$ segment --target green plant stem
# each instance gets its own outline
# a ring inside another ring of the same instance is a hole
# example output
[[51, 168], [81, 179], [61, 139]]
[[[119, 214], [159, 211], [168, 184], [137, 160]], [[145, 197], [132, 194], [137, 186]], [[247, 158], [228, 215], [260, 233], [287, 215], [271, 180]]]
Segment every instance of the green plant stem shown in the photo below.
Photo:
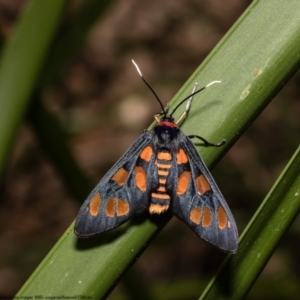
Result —
[[53, 0], [51, 1], [30, 1], [16, 27], [13, 35], [10, 40], [6, 43], [2, 53], [0, 65], [0, 110], [1, 114], [0, 121], [0, 176], [5, 166], [6, 158], [18, 127], [23, 117], [43, 63], [48, 49], [53, 37], [66, 3], [66, 0]]
[[280, 240], [289, 228], [299, 212], [300, 208], [300, 146], [289, 163], [249, 223], [242, 235], [238, 253], [235, 255], [230, 255], [220, 269], [217, 276], [212, 280], [203, 294], [200, 299], [244, 299], [244, 298], [267, 263], [269, 259], [275, 250]]

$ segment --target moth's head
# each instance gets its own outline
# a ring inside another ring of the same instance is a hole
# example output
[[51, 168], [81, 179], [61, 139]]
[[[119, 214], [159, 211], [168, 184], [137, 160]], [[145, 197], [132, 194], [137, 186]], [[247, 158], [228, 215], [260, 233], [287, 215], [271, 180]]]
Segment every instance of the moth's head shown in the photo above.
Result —
[[167, 114], [163, 115], [161, 119], [158, 123], [157, 125], [159, 125], [161, 123], [165, 124], [168, 123], [170, 127], [177, 127], [177, 123], [176, 125], [174, 118], [170, 115], [165, 115]]
[[170, 151], [174, 150], [175, 147], [177, 150], [177, 144], [179, 129], [173, 118], [169, 116], [163, 116], [160, 122], [158, 122], [154, 128], [153, 143], [155, 148], [164, 149]]

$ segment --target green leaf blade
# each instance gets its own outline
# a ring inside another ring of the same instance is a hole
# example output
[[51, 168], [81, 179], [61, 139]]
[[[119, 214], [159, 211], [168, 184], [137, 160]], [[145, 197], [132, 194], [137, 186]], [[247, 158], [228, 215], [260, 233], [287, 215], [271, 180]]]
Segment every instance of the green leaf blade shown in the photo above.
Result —
[[260, 207], [249, 223], [242, 235], [239, 250], [236, 255], [229, 256], [217, 275], [210, 283], [200, 299], [243, 299], [250, 289], [272, 255], [281, 239], [288, 229], [300, 211], [300, 146], [289, 163]]
[[51, 1], [30, 1], [18, 24], [12, 37], [6, 44], [2, 53], [0, 64], [0, 110], [1, 114], [0, 123], [0, 172], [3, 171], [8, 153], [18, 127], [24, 115], [41, 68], [47, 53], [48, 48], [51, 42], [65, 6], [66, 0], [55, 0]]

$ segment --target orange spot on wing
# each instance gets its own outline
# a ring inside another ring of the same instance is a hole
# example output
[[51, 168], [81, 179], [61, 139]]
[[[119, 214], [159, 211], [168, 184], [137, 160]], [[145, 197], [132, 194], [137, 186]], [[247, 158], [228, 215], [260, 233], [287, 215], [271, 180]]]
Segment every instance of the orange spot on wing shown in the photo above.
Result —
[[170, 196], [169, 195], [164, 193], [165, 194], [153, 193], [152, 192], [151, 197], [154, 198], [165, 200], [169, 200], [170, 198]]
[[97, 215], [99, 212], [100, 207], [101, 203], [101, 196], [99, 192], [95, 194], [90, 202], [89, 209], [90, 214], [93, 216], [97, 216]]
[[211, 225], [212, 221], [212, 217], [211, 210], [207, 207], [205, 207], [203, 213], [202, 222], [202, 226], [205, 227], [209, 227]]
[[151, 214], [160, 214], [166, 211], [167, 209], [168, 211], [169, 205], [152, 204], [151, 204], [149, 208], [150, 215]]
[[113, 198], [110, 198], [107, 203], [106, 206], [106, 215], [109, 217], [114, 217], [115, 213], [115, 202]]
[[121, 199], [117, 199], [117, 216], [122, 216], [128, 214], [129, 210], [129, 203], [128, 203]]
[[231, 228], [231, 222], [228, 220], [227, 224], [228, 228]]
[[191, 172], [187, 171], [185, 171], [179, 176], [177, 185], [177, 189], [176, 193], [179, 195], [180, 195], [184, 194], [187, 190], [191, 175]]
[[159, 152], [157, 156], [158, 159], [163, 160], [171, 160], [172, 158], [172, 157], [171, 153], [167, 152]]
[[136, 166], [135, 168], [135, 172], [136, 184], [138, 188], [142, 191], [146, 191], [147, 187], [147, 176], [145, 171], [143, 167], [141, 166]]
[[123, 186], [126, 181], [128, 175], [128, 171], [123, 168], [121, 168], [112, 176], [111, 180], [115, 181], [119, 186]]
[[196, 207], [196, 208], [190, 211], [190, 220], [194, 223], [199, 225], [201, 220], [201, 218], [202, 208], [200, 207]]
[[204, 176], [204, 175], [201, 174], [201, 175], [197, 177], [195, 181], [197, 190], [200, 195], [202, 195], [206, 193], [207, 191], [211, 190], [211, 188], [208, 182]]
[[227, 216], [225, 211], [223, 207], [221, 206], [220, 205], [217, 211], [218, 222], [218, 226], [220, 229], [224, 229], [226, 228], [227, 220]]
[[146, 146], [142, 151], [140, 154], [140, 158], [148, 162], [150, 162], [153, 152], [153, 150], [150, 146]]
[[177, 164], [183, 164], [188, 162], [188, 158], [186, 154], [183, 149], [180, 149], [178, 153], [177, 154]]

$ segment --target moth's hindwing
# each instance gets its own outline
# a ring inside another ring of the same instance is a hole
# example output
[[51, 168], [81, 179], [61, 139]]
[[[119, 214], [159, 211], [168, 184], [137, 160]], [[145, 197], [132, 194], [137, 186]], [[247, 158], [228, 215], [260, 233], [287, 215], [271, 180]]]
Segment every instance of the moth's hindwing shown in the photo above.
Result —
[[172, 190], [172, 210], [175, 215], [189, 225], [195, 232], [199, 236], [206, 241], [214, 245], [227, 252], [236, 252], [238, 245], [238, 234], [236, 224], [228, 206], [211, 175], [197, 151], [194, 145], [190, 139], [181, 132], [179, 136], [180, 142], [180, 148], [173, 165], [175, 166], [173, 172], [168, 181], [168, 185]]
[[154, 163], [155, 157], [151, 144], [152, 132], [145, 132], [120, 159], [101, 180], [85, 201], [80, 210], [75, 225], [75, 232], [78, 237], [88, 237], [109, 230], [118, 226], [128, 220], [132, 215], [143, 212], [149, 207], [150, 192], [158, 183], [156, 167]]

